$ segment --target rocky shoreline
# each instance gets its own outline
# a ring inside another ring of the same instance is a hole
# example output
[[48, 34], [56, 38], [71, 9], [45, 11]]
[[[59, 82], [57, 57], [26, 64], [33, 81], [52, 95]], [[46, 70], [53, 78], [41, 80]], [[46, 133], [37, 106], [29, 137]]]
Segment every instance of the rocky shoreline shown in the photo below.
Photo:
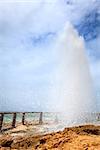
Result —
[[[23, 126], [19, 125], [18, 127], [7, 132], [1, 134], [0, 137], [0, 150], [100, 150], [100, 126], [90, 125], [77, 126], [75, 127], [66, 128], [62, 131], [54, 132], [46, 134], [45, 133], [38, 135], [33, 135], [32, 133], [28, 134], [29, 126]], [[17, 134], [19, 133], [23, 133], [23, 132], [27, 134]], [[12, 133], [16, 133], [16, 134], [12, 134]], [[30, 131], [31, 133], [31, 130]]]

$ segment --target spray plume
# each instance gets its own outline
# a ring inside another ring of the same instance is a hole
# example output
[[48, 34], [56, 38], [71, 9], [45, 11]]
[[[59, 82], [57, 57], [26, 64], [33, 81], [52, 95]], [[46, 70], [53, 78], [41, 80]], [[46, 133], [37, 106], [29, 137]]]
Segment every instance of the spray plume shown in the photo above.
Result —
[[54, 51], [54, 53], [56, 68], [51, 78], [52, 88], [50, 92], [51, 100], [51, 104], [50, 108], [54, 111], [64, 112], [67, 116], [67, 117], [71, 118], [70, 117], [75, 118], [75, 114], [79, 115], [83, 113], [90, 113], [95, 111], [95, 101], [93, 91], [92, 82], [89, 70], [87, 58], [86, 58], [84, 42], [83, 38], [79, 36], [77, 32], [74, 28], [70, 23], [66, 23], [64, 29], [60, 32], [56, 41], [56, 45]]

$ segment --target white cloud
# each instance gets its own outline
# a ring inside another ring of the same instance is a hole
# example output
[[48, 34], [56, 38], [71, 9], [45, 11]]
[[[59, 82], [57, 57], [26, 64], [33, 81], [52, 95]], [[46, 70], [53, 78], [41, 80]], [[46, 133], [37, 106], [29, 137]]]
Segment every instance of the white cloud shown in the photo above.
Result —
[[[67, 19], [68, 20], [75, 24], [80, 21], [80, 20], [91, 8], [97, 7], [95, 1], [88, 0], [71, 0], [72, 3], [67, 5], [65, 0], [36, 0], [20, 0], [22, 1], [16, 0], [0, 0], [0, 92], [1, 97], [5, 97], [2, 99], [8, 99], [10, 100], [5, 102], [10, 105], [13, 100], [13, 104], [10, 108], [14, 109], [19, 106], [14, 106], [15, 102], [21, 103], [21, 107], [25, 101], [30, 100], [29, 105], [30, 107], [32, 100], [36, 102], [38, 98], [38, 103], [41, 101], [46, 101], [48, 84], [49, 84], [50, 73], [53, 68], [52, 52], [51, 48], [54, 43], [54, 38], [56, 35], [50, 37], [51, 43], [48, 39], [46, 44], [45, 41], [42, 45], [38, 43], [38, 45], [34, 45], [32, 42], [32, 37], [40, 37], [48, 32], [55, 33], [59, 32], [63, 27]], [[6, 109], [6, 105], [4, 106], [5, 101], [2, 101], [3, 109]], [[44, 96], [41, 90], [46, 91]]]

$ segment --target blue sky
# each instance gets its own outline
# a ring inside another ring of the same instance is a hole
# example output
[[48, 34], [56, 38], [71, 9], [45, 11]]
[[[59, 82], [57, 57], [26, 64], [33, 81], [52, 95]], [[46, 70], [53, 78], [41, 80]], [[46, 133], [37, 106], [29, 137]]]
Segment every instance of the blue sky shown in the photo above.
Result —
[[86, 53], [88, 58], [91, 75], [93, 80], [94, 88], [98, 105], [100, 106], [100, 59], [100, 0], [28, 0], [0, 0], [0, 104], [0, 110], [31, 109], [29, 110], [38, 109], [43, 109], [43, 107], [47, 105], [47, 101], [48, 97], [47, 93], [50, 75], [51, 70], [54, 70], [54, 66], [52, 58], [52, 48], [58, 32], [62, 29], [66, 21], [70, 21], [74, 26], [80, 35], [84, 36], [86, 48]]

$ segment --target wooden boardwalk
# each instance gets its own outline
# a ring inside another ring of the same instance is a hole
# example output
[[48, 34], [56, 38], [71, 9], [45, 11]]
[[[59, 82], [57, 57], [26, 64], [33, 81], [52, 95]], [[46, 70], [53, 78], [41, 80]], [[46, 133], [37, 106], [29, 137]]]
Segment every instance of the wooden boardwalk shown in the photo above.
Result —
[[[15, 128], [17, 123], [17, 115], [20, 114], [21, 118], [21, 122], [19, 122], [23, 125], [25, 125], [26, 120], [24, 119], [26, 119], [26, 115], [29, 114], [34, 114], [32, 113], [37, 114], [39, 114], [38, 123], [38, 124], [42, 124], [43, 122], [43, 115], [44, 113], [48, 113], [48, 112], [0, 112], [0, 131], [2, 131], [4, 126], [5, 120], [4, 122], [4, 118], [8, 113], [8, 115], [12, 115], [11, 120], [11, 128]], [[96, 116], [94, 117], [98, 120], [100, 120], [100, 113], [95, 113], [91, 114]], [[53, 113], [53, 114], [56, 112], [50, 112], [49, 113]], [[57, 119], [56, 117], [55, 120]]]
[[0, 112], [0, 131], [2, 131], [4, 121], [4, 117], [7, 113], [8, 114], [12, 115], [12, 122], [11, 127], [14, 128], [16, 127], [16, 122], [17, 114], [20, 114], [22, 118], [21, 121], [22, 125], [25, 125], [25, 115], [29, 113], [38, 113], [39, 115], [39, 124], [42, 124], [43, 122], [43, 112]]

